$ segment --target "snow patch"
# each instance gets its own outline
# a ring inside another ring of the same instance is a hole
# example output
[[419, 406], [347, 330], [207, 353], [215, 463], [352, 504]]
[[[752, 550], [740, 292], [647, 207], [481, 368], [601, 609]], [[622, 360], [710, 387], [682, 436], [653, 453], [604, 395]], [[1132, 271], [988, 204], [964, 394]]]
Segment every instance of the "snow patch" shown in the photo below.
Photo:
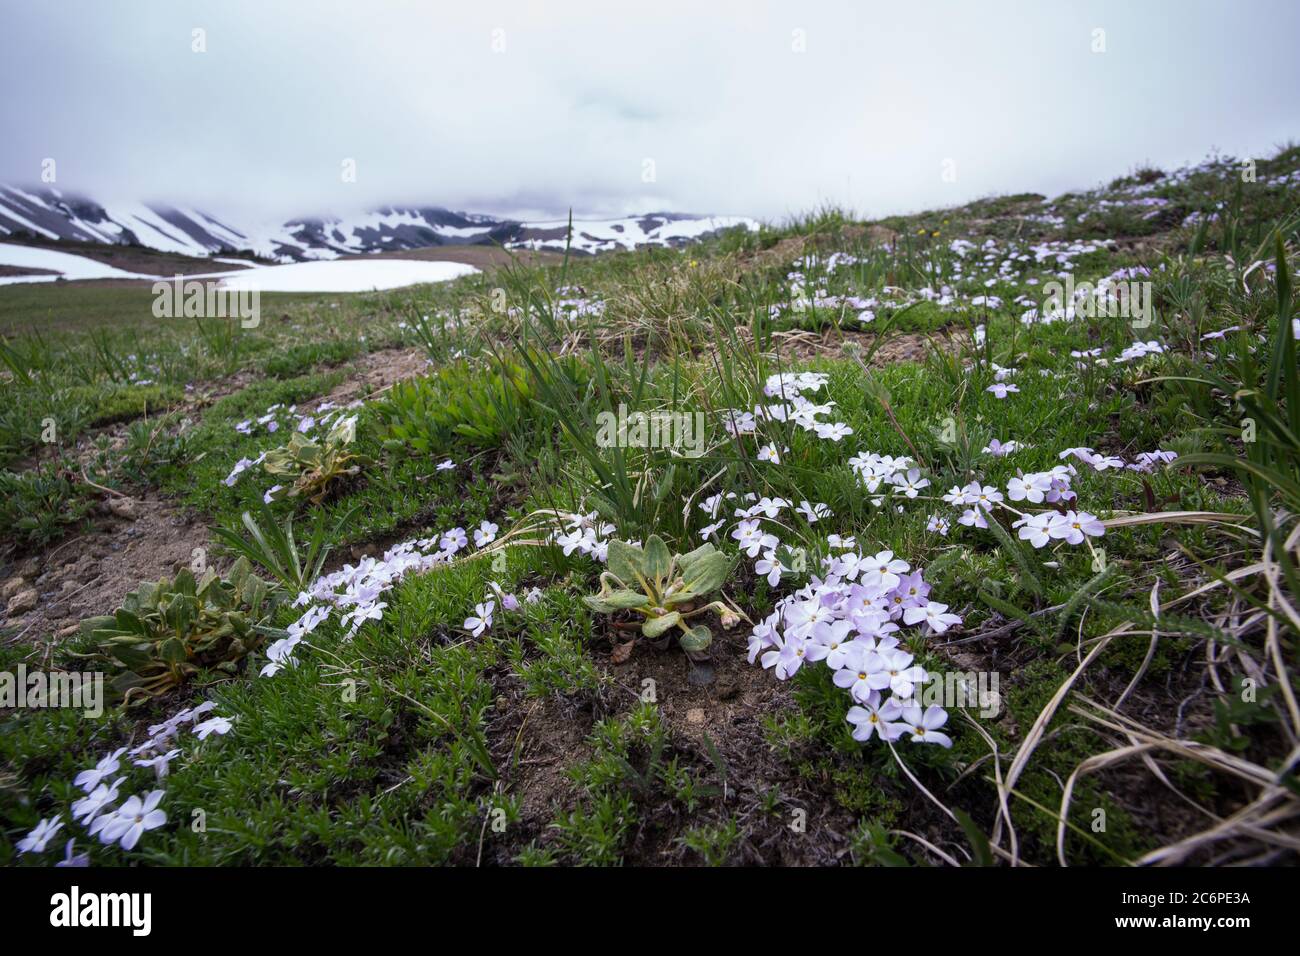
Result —
[[87, 257], [42, 248], [0, 243], [0, 265], [35, 269], [52, 270], [62, 275], [0, 276], [0, 284], [13, 284], [27, 282], [43, 282], [54, 281], [60, 277], [70, 280], [95, 279], [155, 279], [159, 277], [128, 272]]
[[258, 266], [235, 273], [218, 274], [222, 287], [234, 290], [254, 290], [262, 292], [357, 292], [392, 289], [422, 283], [441, 282], [480, 272], [477, 268], [463, 263], [384, 259], [343, 259], [272, 266]]

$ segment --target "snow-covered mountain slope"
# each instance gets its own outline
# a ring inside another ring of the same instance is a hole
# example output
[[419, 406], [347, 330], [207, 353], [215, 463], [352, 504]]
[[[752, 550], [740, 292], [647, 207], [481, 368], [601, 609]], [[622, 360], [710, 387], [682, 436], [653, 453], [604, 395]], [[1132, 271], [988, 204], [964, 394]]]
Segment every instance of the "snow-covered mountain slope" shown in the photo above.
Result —
[[[281, 223], [234, 223], [192, 208], [139, 203], [102, 205], [49, 188], [0, 187], [0, 238], [60, 240], [140, 245], [157, 250], [201, 257], [247, 251], [273, 261], [290, 262], [446, 245], [497, 244], [518, 248], [564, 250], [568, 221], [522, 222], [453, 211], [438, 207], [385, 207], [352, 217], [300, 218]], [[737, 226], [756, 229], [756, 221], [742, 217], [713, 217], [654, 212], [643, 216], [609, 220], [574, 220], [573, 250], [586, 253], [635, 248], [641, 245], [680, 245], [721, 229]]]
[[[756, 230], [757, 222], [744, 217], [705, 217], [668, 213], [654, 213], [638, 217], [604, 220], [574, 220], [572, 249], [590, 253], [620, 249], [633, 249], [641, 245], [679, 245], [720, 230], [740, 226]], [[508, 246], [534, 249], [564, 249], [568, 220], [524, 223]]]

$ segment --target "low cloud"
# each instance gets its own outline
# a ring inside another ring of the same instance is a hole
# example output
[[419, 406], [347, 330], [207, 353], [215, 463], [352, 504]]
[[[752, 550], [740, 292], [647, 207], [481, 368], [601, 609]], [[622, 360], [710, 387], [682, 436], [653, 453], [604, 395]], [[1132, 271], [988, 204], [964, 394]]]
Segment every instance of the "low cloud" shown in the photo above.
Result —
[[[57, 161], [57, 187], [103, 200], [161, 200], [270, 219], [407, 202], [532, 217], [662, 210], [751, 215], [771, 219], [833, 202], [868, 216], [952, 204], [996, 192], [1087, 187], [1145, 162], [1168, 165], [1199, 159], [1212, 148], [1262, 156], [1300, 130], [1300, 67], [1290, 48], [1300, 29], [1300, 7], [1284, 2], [905, 3], [493, 3], [457, 5], [398, 2], [96, 2], [7, 2], [0, 54], [0, 182], [39, 182], [43, 159]], [[1095, 52], [1097, 30], [1104, 30], [1104, 52]]]

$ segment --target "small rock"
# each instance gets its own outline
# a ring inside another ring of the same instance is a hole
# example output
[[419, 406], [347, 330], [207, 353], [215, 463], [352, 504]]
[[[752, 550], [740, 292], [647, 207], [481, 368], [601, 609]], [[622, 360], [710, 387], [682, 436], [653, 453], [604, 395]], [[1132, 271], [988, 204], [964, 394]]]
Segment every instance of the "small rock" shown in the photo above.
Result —
[[6, 606], [6, 614], [11, 617], [25, 613], [35, 608], [39, 599], [38, 592], [33, 588], [29, 588], [18, 593], [9, 599]]
[[80, 585], [77, 581], [69, 578], [62, 581], [60, 588], [63, 593], [67, 593], [77, 589]]
[[28, 586], [26, 580], [23, 576], [15, 576], [5, 581], [3, 585], [0, 585], [0, 599], [7, 601]]
[[701, 708], [689, 708], [686, 713], [686, 718], [689, 723], [696, 724], [703, 724], [705, 721], [705, 711]]
[[137, 517], [135, 509], [136, 503], [134, 499], [130, 498], [113, 498], [108, 503], [108, 508], [111, 513], [116, 516], [128, 520], [133, 520]]
[[28, 559], [21, 564], [17, 571], [17, 576], [28, 578], [35, 576], [40, 569], [39, 559], [33, 557]]

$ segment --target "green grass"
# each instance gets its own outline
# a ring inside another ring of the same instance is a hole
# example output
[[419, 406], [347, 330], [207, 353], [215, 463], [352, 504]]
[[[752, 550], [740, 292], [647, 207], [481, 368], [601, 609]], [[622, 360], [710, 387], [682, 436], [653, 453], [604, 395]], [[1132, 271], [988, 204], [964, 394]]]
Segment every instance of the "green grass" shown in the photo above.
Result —
[[20, 473], [0, 472], [0, 534], [7, 540], [25, 550], [46, 545], [62, 536], [67, 530], [81, 524], [94, 502], [61, 462]]
[[[692, 694], [680, 652], [637, 647], [629, 665], [612, 664], [613, 631], [580, 600], [598, 589], [598, 563], [530, 543], [411, 576], [383, 596], [385, 612], [347, 640], [335, 617], [310, 636], [296, 666], [260, 679], [261, 653], [235, 672], [211, 672], [145, 713], [84, 720], [66, 711], [17, 711], [0, 723], [0, 863], [20, 862], [11, 845], [41, 818], [67, 812], [75, 773], [184, 704], [211, 699], [235, 727], [202, 743], [185, 733], [165, 786], [168, 823], [132, 852], [90, 844], [95, 864], [722, 864], [800, 859], [886, 865], [941, 861], [905, 833], [924, 833], [960, 859], [976, 858], [998, 825], [996, 766], [1005, 775], [1037, 718], [1090, 649], [1127, 623], [1080, 678], [1007, 795], [1022, 861], [1054, 865], [1062, 783], [1088, 758], [1112, 749], [1118, 734], [1080, 711], [1091, 700], [1110, 705], [1133, 683], [1123, 713], [1168, 739], [1200, 741], [1281, 772], [1292, 673], [1261, 652], [1271, 586], [1254, 575], [1207, 587], [1258, 559], [1260, 522], [1289, 495], [1294, 458], [1282, 443], [1267, 452], [1284, 481], [1254, 484], [1231, 460], [1249, 459], [1231, 386], [1250, 380], [1291, 416], [1296, 395], [1278, 369], [1278, 292], [1253, 261], [1280, 258], [1296, 268], [1296, 187], [1270, 183], [1300, 166], [1295, 147], [1261, 164], [1259, 189], [1241, 189], [1231, 162], [1167, 176], [1141, 170], [1102, 189], [1051, 199], [1022, 194], [860, 226], [836, 209], [687, 248], [609, 255], [372, 296], [271, 297], [262, 328], [236, 333], [150, 319], [137, 289], [0, 290], [11, 324], [0, 391], [0, 451], [17, 471], [1, 520], [27, 550], [39, 550], [81, 522], [94, 495], [26, 459], [83, 453], [98, 484], [159, 492], [216, 526], [235, 528], [273, 482], [258, 466], [226, 485], [233, 464], [284, 443], [287, 431], [236, 430], [277, 404], [313, 412], [368, 352], [419, 347], [435, 365], [428, 376], [358, 407], [358, 450], [374, 461], [315, 505], [294, 499], [272, 506], [306, 528], [321, 515], [332, 570], [401, 542], [495, 521], [503, 534], [541, 509], [596, 513], [626, 539], [662, 535], [677, 552], [698, 546], [704, 495], [746, 493], [825, 503], [833, 514], [813, 524], [786, 510], [781, 541], [806, 548], [814, 572], [834, 533], [909, 560], [964, 623], [946, 636], [900, 635], [926, 669], [998, 671], [1004, 708], [992, 718], [951, 710], [952, 748], [856, 743], [843, 716], [850, 701], [819, 665], [780, 685], [767, 709], [698, 737], [681, 731], [680, 700]], [[1107, 530], [1104, 574], [1086, 546], [1033, 550], [1015, 538], [957, 525], [946, 537], [926, 529], [930, 514], [957, 516], [938, 496], [973, 479], [1003, 488], [1019, 472], [1046, 471], [1077, 445], [1130, 460], [1154, 449], [1229, 456], [1142, 473], [1078, 467], [1078, 506], [1103, 517], [1182, 511], [1237, 515], [1235, 522], [1138, 524]], [[1128, 862], [1195, 832], [1201, 818], [1135, 763], [1079, 778], [1067, 822], [1070, 863]], [[1139, 265], [1151, 270], [1156, 323], [1140, 331], [1118, 317], [1023, 324], [1060, 266], [1034, 252], [1092, 239], [1124, 239], [1071, 255], [1080, 280]], [[791, 370], [823, 371], [829, 380], [818, 396], [854, 433], [834, 443], [777, 420], [760, 422], [760, 436], [733, 441], [718, 425], [721, 411], [763, 404], [767, 376]], [[597, 446], [596, 414], [617, 409], [704, 411], [711, 428], [703, 456]], [[913, 456], [932, 485], [917, 499], [875, 506], [847, 461], [862, 452]], [[1243, 797], [1225, 776], [1161, 751], [1161, 770], [1211, 813], [1230, 816]], [[723, 591], [757, 621], [807, 575], [772, 586], [743, 557]], [[543, 592], [474, 638], [461, 626], [494, 582], [508, 593]], [[1107, 355], [1153, 338], [1167, 350], [1129, 363], [1080, 362], [1071, 351]], [[825, 300], [875, 299], [870, 323], [848, 304], [797, 309], [798, 287]], [[900, 335], [931, 346], [891, 365], [872, 357]], [[557, 298], [600, 300], [603, 314], [575, 320], [556, 311]], [[656, 703], [640, 698], [636, 679], [651, 667], [668, 674]], [[1249, 658], [1222, 657], [1215, 685], [1204, 680], [1207, 640]], [[1247, 671], [1269, 677], [1257, 701], [1240, 701], [1235, 689]], [[1020, 394], [994, 397], [995, 366], [1016, 368]], [[5, 645], [0, 664], [39, 660], [40, 649]], [[743, 633], [717, 641], [721, 661], [744, 655]], [[1282, 659], [1294, 658], [1296, 636], [1282, 618], [1277, 635]], [[1027, 446], [1002, 458], [981, 451], [994, 438]], [[1244, 325], [1253, 359], [1238, 341], [1203, 335]], [[783, 448], [780, 466], [755, 460], [765, 442]], [[798, 808], [814, 825], [796, 838], [787, 823]], [[1219, 214], [1205, 229], [1182, 223], [1196, 210]], [[932, 301], [948, 286], [966, 302], [952, 309]], [[59, 425], [53, 449], [38, 437], [46, 416]], [[150, 788], [147, 771], [130, 770], [132, 793]], [[1153, 617], [1151, 605], [1206, 589]], [[281, 610], [267, 628], [286, 628], [299, 612]], [[756, 259], [792, 239], [790, 257]]]

